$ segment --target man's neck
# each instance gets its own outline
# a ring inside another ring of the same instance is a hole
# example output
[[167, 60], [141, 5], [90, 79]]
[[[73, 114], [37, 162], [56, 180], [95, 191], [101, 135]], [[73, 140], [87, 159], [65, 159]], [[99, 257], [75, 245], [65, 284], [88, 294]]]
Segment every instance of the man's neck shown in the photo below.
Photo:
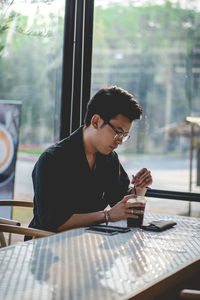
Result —
[[89, 127], [84, 127], [83, 130], [83, 143], [86, 156], [91, 169], [92, 169], [93, 166], [95, 162], [96, 158], [96, 150], [94, 146], [93, 146], [91, 130]]

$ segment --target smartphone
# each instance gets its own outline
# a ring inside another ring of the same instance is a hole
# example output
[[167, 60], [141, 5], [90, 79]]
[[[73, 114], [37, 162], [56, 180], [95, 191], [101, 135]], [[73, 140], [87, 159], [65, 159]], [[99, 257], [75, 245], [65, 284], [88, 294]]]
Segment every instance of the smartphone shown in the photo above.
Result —
[[98, 224], [100, 225], [93, 225], [89, 227], [91, 228], [102, 230], [102, 229], [106, 231], [110, 230], [113, 231], [117, 231], [119, 233], [125, 233], [130, 231], [131, 229], [127, 227], [123, 227], [108, 225]]
[[95, 226], [91, 226], [85, 229], [91, 232], [96, 233], [107, 235], [113, 235], [118, 234], [118, 232], [112, 229], [102, 228], [101, 227], [97, 227], [94, 225]]
[[96, 225], [98, 226], [102, 226], [100, 227], [106, 228], [107, 226], [107, 228], [115, 230], [120, 233], [125, 233], [130, 231], [132, 230], [128, 227], [123, 227], [108, 225]]

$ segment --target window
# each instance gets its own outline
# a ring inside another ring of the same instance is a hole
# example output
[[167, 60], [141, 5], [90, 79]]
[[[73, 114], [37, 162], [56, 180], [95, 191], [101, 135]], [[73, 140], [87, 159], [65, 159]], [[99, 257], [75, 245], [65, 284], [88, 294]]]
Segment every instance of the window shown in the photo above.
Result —
[[169, 190], [200, 192], [196, 176], [197, 152], [199, 148], [200, 127], [197, 125], [193, 140], [193, 161], [192, 182], [190, 186], [190, 166], [191, 124], [186, 122], [186, 117], [191, 116], [200, 117], [200, 30], [200, 8], [199, 1], [127, 1], [95, 1], [92, 73], [92, 82], [91, 95], [104, 86], [118, 85], [134, 94], [143, 108], [143, 121], [136, 121], [133, 127], [130, 140], [122, 145], [118, 151], [122, 163], [130, 176], [145, 166], [151, 170], [154, 178], [153, 188]]
[[32, 199], [32, 191], [31, 174], [34, 164], [42, 150], [54, 142], [59, 138], [60, 106], [62, 75], [62, 62], [65, 0], [37, 1], [17, 1], [1, 1], [0, 8], [1, 29], [0, 44], [0, 99], [5, 100], [18, 100], [22, 101], [22, 114], [21, 118], [19, 151], [16, 172], [15, 199]]

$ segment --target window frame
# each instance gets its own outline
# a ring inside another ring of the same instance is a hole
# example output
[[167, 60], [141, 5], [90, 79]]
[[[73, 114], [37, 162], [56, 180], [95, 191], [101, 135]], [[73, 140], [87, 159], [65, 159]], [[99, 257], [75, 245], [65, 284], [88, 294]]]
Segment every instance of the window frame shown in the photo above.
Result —
[[93, 26], [94, 4], [94, 0], [66, 0], [65, 14], [64, 31], [63, 62], [62, 91], [60, 121], [60, 139], [64, 138], [70, 134], [81, 125], [83, 124], [83, 120], [86, 110], [87, 103], [90, 98], [91, 76], [92, 50]]

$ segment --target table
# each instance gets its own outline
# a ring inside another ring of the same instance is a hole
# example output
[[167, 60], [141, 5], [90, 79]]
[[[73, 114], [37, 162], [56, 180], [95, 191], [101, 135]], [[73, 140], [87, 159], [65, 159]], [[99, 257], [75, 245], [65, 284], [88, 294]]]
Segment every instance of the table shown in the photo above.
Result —
[[[130, 232], [109, 236], [88, 232], [83, 228], [60, 233], [52, 236], [13, 245], [0, 250], [0, 299], [8, 300], [15, 299], [49, 300], [54, 299], [58, 300], [65, 299], [76, 300], [120, 299], [154, 299], [166, 291], [176, 283], [186, 277], [200, 270], [200, 219], [178, 216], [169, 216], [149, 213], [145, 215], [145, 223], [154, 220], [176, 220], [176, 227], [159, 233], [149, 232], [134, 228]], [[120, 221], [118, 225], [124, 226], [126, 221]]]

